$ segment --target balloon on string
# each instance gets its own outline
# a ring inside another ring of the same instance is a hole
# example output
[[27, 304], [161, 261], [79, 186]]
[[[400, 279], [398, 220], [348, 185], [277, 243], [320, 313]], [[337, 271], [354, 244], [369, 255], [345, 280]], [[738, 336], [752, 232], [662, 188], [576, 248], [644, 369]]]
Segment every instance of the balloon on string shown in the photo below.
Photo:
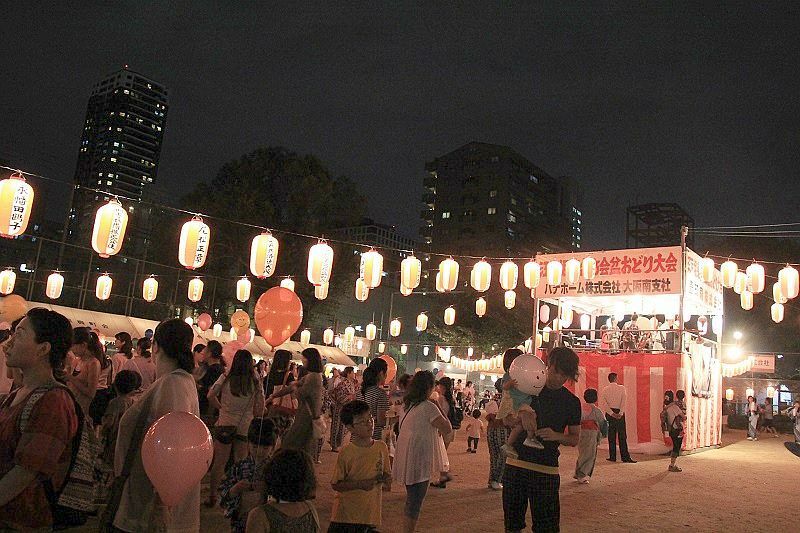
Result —
[[11, 294], [0, 298], [0, 321], [11, 323], [19, 318], [23, 317], [27, 311], [27, 307], [25, 299], [21, 296], [16, 294]]
[[524, 354], [515, 358], [512, 362], [509, 369], [509, 374], [511, 378], [517, 381], [516, 388], [528, 395], [538, 396], [545, 384], [546, 380], [546, 368], [544, 363], [539, 357], [529, 354]]
[[303, 308], [302, 303], [296, 293], [283, 287], [273, 287], [262, 294], [257, 301], [255, 308], [255, 320], [257, 328], [266, 342], [272, 347], [277, 347], [291, 337], [297, 330], [302, 322], [303, 314]]
[[397, 369], [397, 365], [395, 361], [391, 356], [385, 354], [379, 357], [387, 363], [387, 369], [385, 383], [389, 383], [393, 381], [396, 375]]
[[207, 313], [203, 313], [198, 316], [196, 323], [199, 329], [203, 332], [207, 331], [211, 327], [212, 323], [212, 317]]
[[156, 420], [147, 432], [141, 446], [141, 453], [144, 470], [163, 503], [170, 507], [181, 503], [193, 487], [198, 486], [210, 466], [213, 456], [213, 444], [211, 436], [206, 426], [196, 415], [181, 411], [173, 411]]
[[241, 310], [237, 310], [232, 314], [230, 319], [231, 325], [236, 331], [237, 335], [243, 336], [247, 333], [250, 327], [250, 318], [246, 311]]

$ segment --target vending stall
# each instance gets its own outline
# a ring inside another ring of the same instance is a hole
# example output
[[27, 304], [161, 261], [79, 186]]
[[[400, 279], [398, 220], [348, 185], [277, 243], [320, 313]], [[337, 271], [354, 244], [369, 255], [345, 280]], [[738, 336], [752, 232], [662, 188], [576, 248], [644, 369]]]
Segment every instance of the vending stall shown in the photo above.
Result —
[[722, 334], [723, 294], [719, 271], [688, 248], [668, 247], [540, 255], [536, 259], [545, 277], [535, 290], [536, 304], [534, 322], [535, 338], [546, 346], [556, 344], [571, 346], [580, 355], [580, 377], [573, 390], [580, 397], [587, 388], [603, 389], [613, 371], [627, 391], [626, 413], [628, 442], [632, 451], [640, 453], [663, 453], [667, 451], [660, 425], [664, 391], [685, 390], [688, 422], [682, 449], [688, 453], [719, 446], [721, 437], [722, 403], [721, 368], [717, 340]]

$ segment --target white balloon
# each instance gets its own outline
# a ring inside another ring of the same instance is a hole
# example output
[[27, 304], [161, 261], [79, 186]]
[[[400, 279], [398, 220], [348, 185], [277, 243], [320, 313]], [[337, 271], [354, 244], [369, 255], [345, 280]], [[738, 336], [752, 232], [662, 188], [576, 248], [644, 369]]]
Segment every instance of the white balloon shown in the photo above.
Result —
[[509, 369], [509, 373], [512, 379], [517, 381], [517, 388], [526, 394], [537, 396], [541, 391], [545, 385], [546, 377], [546, 368], [544, 362], [535, 355], [523, 354], [514, 359]]

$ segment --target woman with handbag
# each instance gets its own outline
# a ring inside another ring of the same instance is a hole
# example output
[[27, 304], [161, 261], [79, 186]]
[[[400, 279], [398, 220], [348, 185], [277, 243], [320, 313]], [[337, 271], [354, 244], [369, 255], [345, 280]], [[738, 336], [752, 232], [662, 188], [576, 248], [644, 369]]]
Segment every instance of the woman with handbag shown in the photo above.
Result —
[[355, 379], [353, 367], [346, 367], [342, 373], [339, 383], [334, 388], [331, 395], [332, 405], [330, 439], [331, 451], [337, 452], [342, 443], [345, 429], [340, 419], [341, 410], [344, 405], [355, 398], [357, 387], [357, 383]]
[[181, 502], [169, 508], [161, 502], [143, 467], [141, 452], [141, 446], [146, 432], [153, 423], [165, 414], [175, 411], [185, 411], [199, 417], [199, 406], [195, 382], [191, 373], [194, 367], [192, 344], [194, 337], [193, 329], [180, 319], [176, 318], [161, 322], [156, 329], [153, 338], [152, 353], [156, 366], [156, 380], [140, 399], [127, 409], [120, 421], [114, 460], [116, 477], [113, 484], [106, 511], [101, 520], [100, 529], [108, 532], [113, 528], [126, 532], [177, 531], [200, 531], [200, 481], [188, 491]]
[[242, 461], [247, 455], [247, 436], [249, 425], [253, 418], [264, 416], [264, 402], [263, 389], [253, 369], [253, 358], [251, 352], [241, 349], [235, 353], [229, 374], [220, 376], [216, 383], [212, 385], [207, 395], [210, 406], [219, 410], [219, 416], [211, 431], [214, 443], [214, 457], [210, 473], [209, 496], [205, 506], [212, 507], [216, 504], [217, 490], [222, 478], [225, 466], [233, 449], [234, 461]]
[[292, 392], [297, 396], [298, 404], [295, 419], [291, 426], [282, 438], [281, 448], [305, 451], [312, 459], [316, 455], [318, 439], [322, 438], [325, 432], [325, 423], [321, 416], [323, 395], [322, 374], [323, 370], [321, 356], [316, 348], [306, 348], [301, 354], [303, 366], [306, 372], [302, 378], [279, 391], [273, 393], [267, 401], [272, 402]]

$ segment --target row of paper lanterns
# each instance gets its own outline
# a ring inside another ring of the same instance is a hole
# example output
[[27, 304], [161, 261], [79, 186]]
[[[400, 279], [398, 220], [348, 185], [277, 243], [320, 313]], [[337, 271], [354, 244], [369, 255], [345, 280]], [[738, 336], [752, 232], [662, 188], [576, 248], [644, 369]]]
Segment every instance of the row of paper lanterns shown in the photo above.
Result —
[[[734, 398], [734, 391], [731, 387], [725, 390], [725, 397], [727, 401], [732, 401]], [[774, 398], [776, 391], [774, 387], [768, 386], [766, 390], [766, 396], [771, 399]], [[748, 397], [752, 396], [755, 397], [754, 389], [749, 387], [745, 390], [745, 396]]]

